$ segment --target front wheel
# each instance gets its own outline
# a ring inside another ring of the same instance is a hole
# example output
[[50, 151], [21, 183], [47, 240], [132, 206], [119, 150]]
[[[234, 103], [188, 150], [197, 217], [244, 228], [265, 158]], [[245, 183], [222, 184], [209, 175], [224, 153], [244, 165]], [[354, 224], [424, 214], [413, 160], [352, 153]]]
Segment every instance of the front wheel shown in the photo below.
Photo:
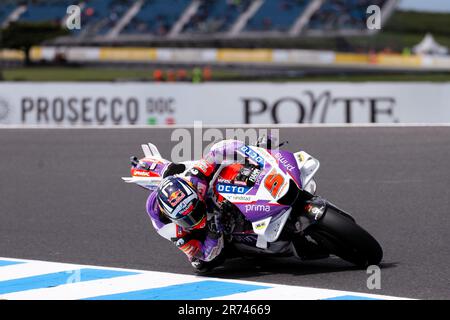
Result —
[[366, 267], [369, 265], [378, 265], [381, 261], [383, 256], [383, 252], [381, 247], [377, 240], [355, 222], [352, 218], [333, 206], [327, 204], [327, 209], [325, 214], [318, 222], [312, 225], [305, 230], [305, 234], [308, 235], [331, 253], [339, 257], [360, 267]]

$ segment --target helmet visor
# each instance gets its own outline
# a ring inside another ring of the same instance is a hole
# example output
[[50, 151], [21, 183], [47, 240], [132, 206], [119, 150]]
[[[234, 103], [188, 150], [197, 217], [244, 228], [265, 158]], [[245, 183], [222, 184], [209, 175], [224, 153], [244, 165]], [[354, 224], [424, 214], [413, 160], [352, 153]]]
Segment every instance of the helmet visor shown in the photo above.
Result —
[[192, 205], [192, 209], [190, 208], [187, 209], [185, 214], [180, 218], [173, 221], [180, 226], [188, 230], [193, 229], [197, 227], [203, 222], [206, 217], [206, 206], [204, 202], [200, 201], [196, 201], [196, 203]]

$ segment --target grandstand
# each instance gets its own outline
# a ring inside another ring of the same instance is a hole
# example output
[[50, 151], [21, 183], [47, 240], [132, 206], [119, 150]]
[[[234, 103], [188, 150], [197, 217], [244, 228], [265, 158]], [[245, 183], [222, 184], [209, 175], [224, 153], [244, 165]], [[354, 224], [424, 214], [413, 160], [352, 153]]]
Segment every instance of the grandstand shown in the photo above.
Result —
[[13, 13], [19, 6], [13, 1], [3, 1], [5, 2], [0, 5], [0, 25], [1, 27], [5, 27], [9, 22], [10, 18], [13, 14]]
[[366, 10], [369, 4], [376, 4], [382, 7], [384, 19], [388, 17], [395, 9], [398, 0], [234, 0], [67, 0], [4, 0], [0, 6], [0, 24], [4, 27], [13, 22], [52, 22], [64, 25], [67, 6], [74, 4], [80, 5], [81, 13], [82, 30], [73, 30], [70, 37], [62, 40], [69, 44], [73, 42], [87, 41], [110, 42], [143, 41], [154, 39], [175, 39], [180, 40], [197, 38], [208, 39], [226, 38], [226, 39], [279, 37], [324, 36], [352, 34], [363, 35], [370, 33], [365, 24], [367, 15]]
[[302, 16], [307, 6], [314, 1], [308, 0], [291, 0], [289, 1], [264, 1], [255, 13], [249, 20], [244, 29], [246, 32], [263, 31], [276, 31], [285, 32], [289, 31], [297, 19]]
[[[89, 66], [118, 69], [111, 71], [111, 78], [127, 78], [128, 69], [153, 68], [157, 74], [161, 68], [168, 68], [169, 72], [192, 70], [196, 68], [213, 68], [216, 80], [220, 74], [227, 79], [276, 77], [295, 79], [309, 75], [329, 75], [408, 72], [425, 73], [449, 72], [450, 68], [450, 57], [443, 55], [417, 55], [410, 50], [430, 32], [440, 45], [450, 48], [448, 21], [450, 14], [440, 13], [419, 13], [396, 10], [399, 0], [1, 0], [0, 5], [0, 24], [3, 30], [0, 35], [0, 66], [12, 69], [17, 66], [34, 67], [65, 67], [65, 73], [71, 74], [68, 68], [83, 67], [81, 78], [98, 79], [99, 75], [95, 69], [89, 77]], [[81, 30], [61, 31], [50, 24], [65, 26], [67, 7], [76, 4], [81, 8]], [[367, 29], [367, 8], [375, 3], [382, 9], [382, 32]], [[52, 28], [56, 30], [55, 35], [31, 40], [33, 34], [47, 34]], [[28, 72], [11, 78], [28, 79]], [[59, 71], [50, 71], [44, 75], [56, 75]]]
[[228, 32], [241, 15], [248, 10], [252, 1], [248, 0], [242, 0], [240, 1], [206, 1], [198, 2], [199, 4], [198, 9], [189, 18], [187, 22], [183, 27], [183, 34], [196, 33], [224, 33]]
[[[324, 1], [322, 5], [313, 14], [308, 24], [308, 30], [319, 30], [323, 32], [329, 32], [335, 30], [360, 30], [366, 28], [366, 10], [369, 2], [362, 0], [331, 0], [329, 1]], [[386, 4], [387, 0], [372, 0], [369, 5], [377, 5], [382, 9]]]
[[158, 0], [152, 1], [144, 1], [138, 2], [139, 8], [136, 13], [125, 26], [121, 33], [124, 34], [151, 34], [157, 36], [166, 36], [188, 6], [190, 4], [190, 0], [174, 0], [172, 1]]
[[65, 0], [64, 1], [54, 2], [49, 1], [35, 2], [33, 1], [26, 4], [25, 9], [20, 15], [16, 18], [18, 21], [29, 22], [50, 21], [58, 23], [62, 21], [64, 17], [67, 7], [71, 5], [71, 0]]

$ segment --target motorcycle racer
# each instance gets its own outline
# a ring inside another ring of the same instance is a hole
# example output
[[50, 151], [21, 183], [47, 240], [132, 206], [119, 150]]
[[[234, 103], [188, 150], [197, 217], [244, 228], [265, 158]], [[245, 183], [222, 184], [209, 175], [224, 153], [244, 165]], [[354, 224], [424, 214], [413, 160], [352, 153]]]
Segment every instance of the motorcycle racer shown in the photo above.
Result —
[[[147, 201], [147, 211], [155, 228], [160, 235], [170, 240], [187, 255], [193, 266], [200, 272], [207, 271], [221, 264], [226, 258], [251, 256], [294, 257], [304, 260], [321, 259], [334, 255], [360, 267], [380, 263], [384, 252], [377, 240], [361, 227], [351, 215], [317, 194], [314, 176], [319, 168], [319, 161], [303, 150], [294, 153], [287, 150], [273, 149], [271, 143], [258, 140], [256, 144], [245, 144], [239, 141], [225, 140], [213, 146], [202, 160], [175, 163], [163, 158], [155, 145], [151, 143], [141, 145], [145, 157], [140, 160], [136, 157], [132, 157], [131, 177], [121, 177], [126, 183], [134, 183], [152, 192]], [[241, 156], [245, 161], [239, 161], [236, 156]]]
[[[163, 173], [163, 179], [158, 188], [149, 195], [146, 206], [147, 211], [154, 227], [160, 235], [171, 241], [186, 254], [193, 267], [199, 272], [208, 271], [224, 262], [224, 239], [220, 223], [219, 203], [212, 201], [208, 194], [210, 182], [221, 165], [234, 161], [238, 155], [238, 150], [245, 144], [236, 140], [225, 140], [214, 145], [205, 157], [195, 162], [190, 170], [181, 164], [169, 163]], [[139, 162], [134, 166], [138, 169], [150, 169], [149, 164]]]

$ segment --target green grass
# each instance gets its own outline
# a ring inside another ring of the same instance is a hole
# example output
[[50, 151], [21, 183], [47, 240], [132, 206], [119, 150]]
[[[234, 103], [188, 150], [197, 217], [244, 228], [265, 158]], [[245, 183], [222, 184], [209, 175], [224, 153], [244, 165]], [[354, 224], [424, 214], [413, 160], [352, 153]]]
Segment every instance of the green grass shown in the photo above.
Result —
[[[6, 81], [96, 81], [139, 80], [137, 81], [153, 80], [153, 74], [154, 68], [132, 68], [128, 69], [122, 68], [99, 68], [81, 67], [77, 68], [71, 67], [29, 67], [27, 68], [23, 68], [7, 69], [3, 70], [3, 79]], [[239, 76], [237, 72], [223, 71], [214, 71], [214, 76], [225, 80]], [[192, 70], [187, 70], [187, 77], [192, 78]]]
[[450, 13], [431, 13], [425, 12], [403, 11], [396, 11], [389, 20], [385, 27], [386, 30], [390, 31], [408, 33], [415, 33], [422, 34], [428, 32], [430, 32], [436, 35], [441, 35], [450, 36]]
[[[345, 39], [358, 51], [366, 52], [370, 50], [382, 51], [383, 49], [388, 48], [396, 52], [401, 52], [405, 48], [411, 48], [422, 41], [426, 33], [403, 33], [387, 31], [382, 31], [374, 36], [360, 37], [353, 37]], [[450, 36], [440, 35], [433, 35], [436, 41], [440, 44], [450, 48]]]
[[[348, 37], [344, 40], [357, 50], [366, 51], [372, 49], [377, 51], [389, 48], [397, 52], [402, 52], [403, 48], [411, 48], [420, 42], [427, 33], [431, 33], [437, 42], [445, 46], [450, 48], [450, 13], [433, 13], [405, 11], [396, 11], [389, 20], [387, 24], [375, 35], [362, 37], [363, 36]], [[333, 39], [328, 46], [333, 46], [337, 49], [336, 39]], [[316, 45], [321, 46], [322, 42], [317, 42]], [[316, 41], [323, 41], [319, 39]]]
[[[153, 68], [144, 69], [92, 68], [85, 67], [79, 68], [47, 67], [31, 67], [29, 68], [20, 68], [3, 70], [3, 79], [6, 81], [37, 81], [41, 82], [50, 81], [118, 81], [122, 80], [129, 81], [149, 81], [153, 80]], [[450, 73], [446, 73], [402, 74], [403, 73], [385, 75], [381, 74], [377, 74], [369, 75], [365, 74], [353, 75], [327, 75], [315, 76], [311, 75], [303, 77], [290, 78], [286, 76], [280, 76], [260, 78], [239, 75], [237, 72], [221, 70], [213, 70], [213, 79], [217, 81], [274, 81], [278, 82], [283, 81], [353, 81], [357, 82], [372, 81], [420, 81], [443, 82], [450, 81]], [[189, 78], [192, 72], [188, 72]]]
[[290, 79], [290, 81], [301, 81], [316, 82], [314, 81], [322, 82], [326, 81], [335, 82], [399, 82], [450, 82], [450, 73], [446, 74], [427, 74], [397, 74], [385, 75], [381, 74], [367, 75], [346, 75], [324, 76], [310, 76], [305, 78], [297, 79]]
[[126, 69], [116, 69], [81, 68], [66, 68], [60, 67], [56, 68], [48, 67], [32, 67], [28, 68], [7, 69], [3, 71], [3, 78], [7, 81], [110, 81], [124, 79], [138, 79], [147, 80], [152, 79], [152, 70], [138, 69], [134, 70]]

